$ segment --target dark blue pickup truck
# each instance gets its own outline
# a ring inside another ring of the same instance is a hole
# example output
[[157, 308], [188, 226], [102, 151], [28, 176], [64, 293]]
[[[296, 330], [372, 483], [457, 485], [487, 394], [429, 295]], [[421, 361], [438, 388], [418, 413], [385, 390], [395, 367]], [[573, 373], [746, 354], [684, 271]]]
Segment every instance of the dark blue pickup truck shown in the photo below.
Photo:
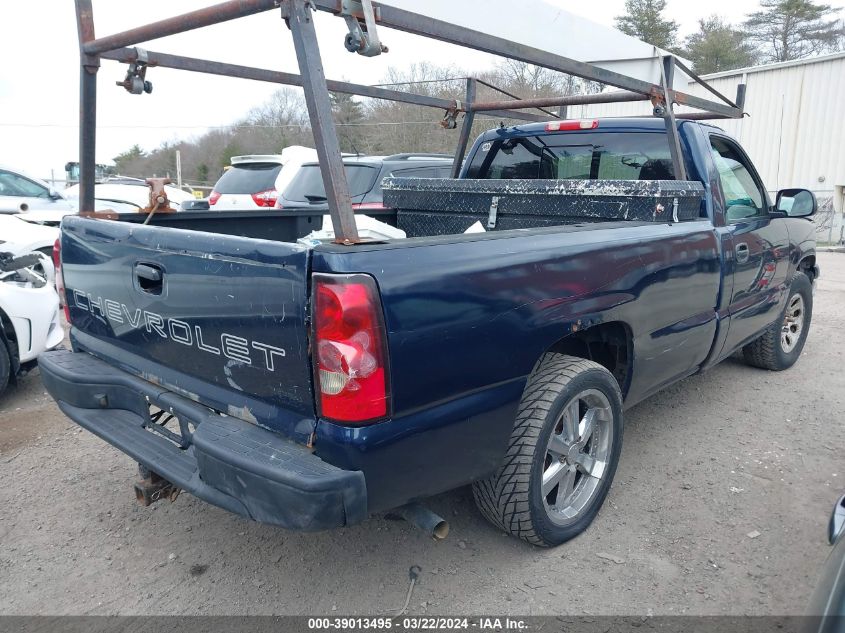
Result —
[[783, 371], [799, 359], [810, 325], [816, 267], [812, 193], [802, 190], [783, 190], [773, 205], [755, 169], [738, 143], [716, 127], [689, 120], [677, 123], [689, 181], [676, 181], [663, 119], [637, 118], [535, 124], [491, 130], [474, 142], [459, 179], [399, 180], [385, 183], [385, 199], [393, 204], [378, 217], [405, 231], [407, 238], [373, 243], [300, 245], [295, 241], [317, 227], [320, 218], [298, 213], [161, 215], [145, 226], [133, 216], [114, 221], [69, 216], [63, 223], [60, 254], [73, 351], [53, 351], [39, 358], [45, 386], [70, 418], [138, 461], [143, 475], [136, 492], [146, 503], [180, 489], [245, 517], [291, 529], [316, 530], [348, 525], [470, 483], [481, 512], [497, 526], [536, 545], [556, 545], [582, 532], [597, 514], [613, 479], [622, 448], [623, 410], [676, 381], [711, 367], [739, 349], [752, 366]]

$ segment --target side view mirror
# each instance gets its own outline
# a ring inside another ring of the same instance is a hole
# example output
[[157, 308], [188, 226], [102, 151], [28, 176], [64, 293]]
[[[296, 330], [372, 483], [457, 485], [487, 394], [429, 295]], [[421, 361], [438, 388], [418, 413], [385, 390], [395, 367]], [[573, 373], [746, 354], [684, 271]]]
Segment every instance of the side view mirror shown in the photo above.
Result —
[[815, 214], [817, 210], [817, 201], [815, 195], [808, 189], [784, 189], [778, 192], [775, 206], [777, 211], [786, 214], [787, 217], [809, 217]]
[[58, 200], [62, 199], [62, 195], [52, 188], [51, 187], [48, 193], [49, 198], [55, 201]]
[[839, 499], [836, 504], [830, 518], [828, 538], [830, 544], [833, 545], [841, 534], [845, 531], [845, 495]]

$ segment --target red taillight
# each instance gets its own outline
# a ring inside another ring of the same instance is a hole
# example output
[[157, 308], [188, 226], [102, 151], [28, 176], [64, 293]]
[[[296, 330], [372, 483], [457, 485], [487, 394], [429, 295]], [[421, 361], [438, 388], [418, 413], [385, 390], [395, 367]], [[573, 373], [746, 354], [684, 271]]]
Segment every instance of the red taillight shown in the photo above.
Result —
[[375, 202], [371, 203], [354, 203], [351, 205], [353, 210], [382, 210], [389, 209], [383, 203], [379, 202]]
[[275, 206], [279, 194], [276, 189], [269, 189], [261, 192], [253, 193], [252, 198], [259, 207], [266, 207], [270, 208]]
[[221, 194], [220, 193], [216, 191], [212, 191], [208, 199], [209, 205], [215, 205], [218, 201], [221, 196]]
[[65, 286], [63, 281], [63, 277], [61, 263], [61, 239], [59, 236], [54, 243], [52, 253], [52, 257], [55, 269], [55, 273], [56, 289], [58, 293], [61, 305], [63, 306], [65, 317], [68, 323], [71, 321], [69, 307], [66, 298]]
[[599, 120], [562, 120], [560, 121], [551, 121], [546, 124], [546, 131], [569, 131], [591, 129], [599, 128]]
[[340, 275], [314, 274], [314, 343], [312, 351], [314, 361], [318, 411], [322, 417], [347, 424], [366, 424], [387, 417], [389, 406], [386, 337], [379, 296], [373, 277], [361, 274]]
[[52, 258], [57, 274], [59, 270], [61, 265], [61, 243], [60, 238], [57, 238], [54, 243], [52, 251]]

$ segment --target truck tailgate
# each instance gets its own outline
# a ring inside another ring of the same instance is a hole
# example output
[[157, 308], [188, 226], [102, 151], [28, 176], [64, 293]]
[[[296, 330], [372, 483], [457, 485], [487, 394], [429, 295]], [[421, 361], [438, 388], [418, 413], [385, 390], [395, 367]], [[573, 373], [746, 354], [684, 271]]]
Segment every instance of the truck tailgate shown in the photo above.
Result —
[[306, 323], [309, 253], [298, 245], [176, 229], [68, 216], [62, 226], [62, 268], [71, 318], [73, 344], [119, 367], [222, 412], [293, 435], [308, 435], [301, 422], [314, 416]]

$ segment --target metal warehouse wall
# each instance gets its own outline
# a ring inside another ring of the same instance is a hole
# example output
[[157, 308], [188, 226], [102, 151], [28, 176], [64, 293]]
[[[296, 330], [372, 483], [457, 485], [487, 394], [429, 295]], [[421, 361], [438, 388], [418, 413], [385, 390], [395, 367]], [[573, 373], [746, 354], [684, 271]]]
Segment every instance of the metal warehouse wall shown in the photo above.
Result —
[[[709, 75], [705, 77], [714, 88], [730, 98], [735, 98], [737, 83], [747, 83], [746, 111], [751, 115], [742, 120], [722, 120], [713, 122], [738, 138], [756, 165], [767, 188], [772, 192], [789, 187], [800, 187], [812, 190], [821, 198], [832, 198], [837, 193], [836, 186], [845, 187], [845, 54], [840, 53], [810, 60], [783, 63]], [[629, 116], [650, 114], [650, 106], [642, 102], [570, 108], [569, 117]], [[692, 94], [710, 96], [704, 88], [695, 84], [689, 86]]]

